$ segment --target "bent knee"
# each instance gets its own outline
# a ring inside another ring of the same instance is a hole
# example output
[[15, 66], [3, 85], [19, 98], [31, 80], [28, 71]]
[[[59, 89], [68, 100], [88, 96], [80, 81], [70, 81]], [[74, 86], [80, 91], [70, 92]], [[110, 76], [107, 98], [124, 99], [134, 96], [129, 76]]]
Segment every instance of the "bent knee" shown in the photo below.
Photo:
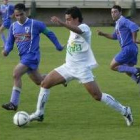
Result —
[[41, 87], [49, 89], [51, 86], [52, 85], [48, 84], [50, 83], [43, 80], [41, 83]]
[[37, 85], [41, 85], [41, 81], [35, 81], [36, 86]]
[[13, 79], [19, 79], [21, 76], [19, 73], [13, 73]]
[[110, 65], [110, 69], [114, 71], [118, 70], [117, 69], [117, 67], [113, 65]]

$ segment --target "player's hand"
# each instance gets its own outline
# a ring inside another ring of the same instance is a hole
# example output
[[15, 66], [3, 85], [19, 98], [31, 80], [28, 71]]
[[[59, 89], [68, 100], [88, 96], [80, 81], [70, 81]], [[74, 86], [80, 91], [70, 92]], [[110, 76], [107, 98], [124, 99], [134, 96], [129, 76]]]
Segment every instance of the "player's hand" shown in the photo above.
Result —
[[52, 17], [51, 18], [51, 22], [58, 24], [61, 24], [62, 22], [58, 17], [54, 16]]
[[63, 45], [63, 51], [67, 46], [68, 45]]
[[62, 46], [56, 49], [59, 51], [63, 51], [64, 50], [66, 46], [64, 44], [63, 46], [61, 45]]
[[2, 50], [2, 55], [4, 56], [8, 56], [8, 53], [4, 50]]
[[103, 36], [103, 32], [99, 30], [97, 30], [98, 35]]

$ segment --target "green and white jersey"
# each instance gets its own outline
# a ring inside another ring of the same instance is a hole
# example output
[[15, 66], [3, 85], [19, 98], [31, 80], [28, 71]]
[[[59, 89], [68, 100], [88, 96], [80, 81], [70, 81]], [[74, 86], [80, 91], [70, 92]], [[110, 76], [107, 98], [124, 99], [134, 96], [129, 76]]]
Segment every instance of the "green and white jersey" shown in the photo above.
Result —
[[91, 48], [91, 31], [88, 25], [84, 24], [80, 24], [78, 27], [82, 30], [83, 33], [82, 34], [78, 34], [74, 32], [70, 31], [70, 34], [69, 39], [67, 45], [66, 61], [66, 65], [70, 66], [71, 67], [88, 67], [93, 68], [97, 67], [98, 64], [97, 63]]

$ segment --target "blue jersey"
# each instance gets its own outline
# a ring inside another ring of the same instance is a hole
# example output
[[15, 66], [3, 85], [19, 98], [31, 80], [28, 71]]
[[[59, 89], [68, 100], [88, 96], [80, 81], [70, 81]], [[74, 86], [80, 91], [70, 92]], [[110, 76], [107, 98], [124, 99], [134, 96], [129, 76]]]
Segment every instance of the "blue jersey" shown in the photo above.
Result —
[[17, 46], [19, 53], [20, 56], [24, 54], [35, 53], [39, 52], [40, 32], [46, 35], [52, 42], [55, 46], [57, 50], [61, 51], [63, 48], [57, 39], [57, 38], [53, 32], [47, 29], [45, 24], [44, 23], [40, 21], [27, 18], [24, 24], [21, 24], [17, 21], [13, 23], [10, 27], [9, 31], [8, 38], [7, 42], [5, 46], [5, 51], [8, 53], [13, 49], [14, 43], [15, 42]]
[[47, 29], [45, 24], [44, 23], [40, 21], [27, 18], [23, 25], [17, 21], [13, 23], [10, 27], [8, 37], [4, 50], [5, 50], [8, 55], [13, 48], [15, 42], [16, 44], [19, 52], [20, 58], [20, 62], [25, 65], [32, 70], [33, 70], [37, 69], [39, 64], [40, 58], [39, 44], [40, 40], [40, 33], [42, 33], [48, 37], [52, 42], [55, 45], [56, 49], [60, 51], [64, 49], [63, 48], [57, 39], [57, 38], [53, 32]]
[[27, 18], [24, 24], [21, 24], [17, 21], [12, 24], [10, 28], [8, 38], [7, 43], [5, 47], [6, 52], [8, 53], [13, 49], [14, 43], [15, 42], [17, 46], [19, 53], [19, 55], [30, 53], [33, 53], [39, 51], [39, 44], [40, 38], [39, 34], [45, 30], [46, 29], [46, 25], [42, 22], [35, 20]]
[[0, 7], [0, 12], [2, 16], [2, 21], [4, 21], [8, 19], [10, 19], [10, 17], [14, 12], [14, 6], [10, 4], [4, 5], [6, 4], [2, 4]]
[[134, 43], [133, 40], [132, 36], [132, 32], [137, 32], [139, 29], [138, 25], [128, 19], [124, 18], [126, 17], [121, 16], [116, 22], [115, 30], [113, 34], [113, 38], [118, 40], [120, 44], [120, 45], [122, 48], [126, 46]]

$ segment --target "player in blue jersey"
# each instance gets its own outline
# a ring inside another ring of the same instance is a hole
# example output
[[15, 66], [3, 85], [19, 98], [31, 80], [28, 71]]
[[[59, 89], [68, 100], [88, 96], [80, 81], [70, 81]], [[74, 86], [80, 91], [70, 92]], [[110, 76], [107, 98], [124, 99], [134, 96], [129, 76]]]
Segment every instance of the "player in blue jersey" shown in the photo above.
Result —
[[8, 0], [3, 0], [3, 3], [0, 7], [0, 13], [2, 17], [2, 23], [0, 27], [0, 30], [1, 38], [3, 42], [3, 48], [5, 46], [6, 42], [6, 38], [4, 32], [5, 29], [9, 29], [12, 22], [12, 19], [14, 15], [14, 5], [10, 4]]
[[113, 34], [104, 33], [104, 32], [98, 30], [98, 35], [103, 36], [110, 39], [117, 40], [118, 40], [120, 44], [121, 50], [113, 59], [110, 65], [112, 70], [117, 71], [121, 73], [125, 73], [131, 77], [136, 83], [139, 83], [140, 81], [140, 69], [133, 66], [137, 64], [137, 62], [138, 48], [137, 43], [139, 43], [137, 40], [137, 33], [139, 30], [139, 28], [137, 24], [122, 16], [122, 10], [120, 6], [116, 5], [114, 5], [111, 10], [111, 14], [114, 21], [116, 21], [115, 30]]
[[39, 48], [40, 36], [38, 36], [42, 33], [48, 37], [52, 42], [55, 46], [58, 51], [60, 51], [64, 49], [58, 41], [54, 33], [48, 29], [44, 23], [33, 19], [29, 19], [26, 15], [25, 5], [20, 3], [16, 5], [15, 4], [14, 13], [15, 17], [17, 21], [13, 23], [10, 27], [9, 32], [8, 39], [4, 49], [2, 52], [4, 56], [8, 56], [9, 54], [12, 50], [15, 42], [17, 46], [20, 58], [20, 61], [15, 68], [13, 74], [14, 83], [11, 96], [10, 103], [4, 104], [1, 106], [5, 109], [10, 110], [17, 110], [19, 102], [22, 85], [21, 77], [27, 72], [29, 76], [35, 84], [40, 85], [41, 81], [43, 80], [43, 76], [39, 73], [38, 68], [40, 60], [40, 52]]
[[117, 101], [110, 95], [106, 93], [101, 92], [100, 88], [96, 82], [94, 75], [92, 73], [92, 69], [97, 67], [97, 63], [91, 48], [91, 36], [92, 34], [90, 29], [88, 25], [82, 22], [83, 21], [82, 14], [79, 8], [77, 7], [74, 7], [67, 9], [65, 13], [65, 19], [66, 21], [64, 22], [60, 19], [54, 15], [51, 19], [51, 21], [64, 27], [70, 30], [70, 34], [67, 45], [66, 60], [64, 64], [50, 72], [41, 83], [41, 86], [37, 104], [36, 111], [36, 112], [30, 115], [30, 121], [36, 120], [39, 121], [43, 121], [44, 112], [45, 108], [45, 104], [48, 100], [49, 94], [50, 94], [50, 90], [53, 86], [74, 80], [78, 80], [84, 86], [87, 91], [95, 100], [100, 101], [106, 104], [114, 109], [123, 115], [126, 121], [128, 126], [132, 125], [133, 123], [133, 118], [132, 116], [130, 107], [128, 107], [124, 106]]

